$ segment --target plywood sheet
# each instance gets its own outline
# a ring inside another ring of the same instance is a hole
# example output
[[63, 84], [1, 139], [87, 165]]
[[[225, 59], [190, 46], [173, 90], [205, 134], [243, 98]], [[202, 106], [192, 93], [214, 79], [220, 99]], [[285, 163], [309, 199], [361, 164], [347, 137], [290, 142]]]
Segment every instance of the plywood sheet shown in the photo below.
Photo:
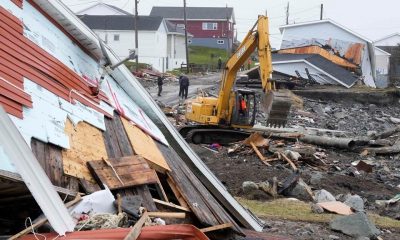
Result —
[[68, 118], [65, 125], [65, 133], [69, 136], [70, 148], [62, 151], [63, 161], [63, 165], [64, 173], [68, 175], [94, 182], [91, 174], [87, 167], [86, 163], [93, 160], [98, 159], [108, 159], [107, 154], [102, 133], [100, 130], [92, 126], [87, 123], [83, 122], [78, 123], [75, 127]]
[[166, 161], [155, 142], [150, 136], [145, 133], [140, 129], [125, 119], [121, 118], [131, 144], [136, 154], [140, 155], [146, 159], [153, 168], [154, 166], [156, 170], [165, 170], [169, 171], [171, 170]]
[[155, 170], [151, 169], [145, 160], [139, 156], [128, 156], [130, 157], [125, 157], [114, 159], [91, 161], [88, 162], [89, 169], [92, 173], [99, 185], [107, 185], [111, 190], [134, 187], [139, 185], [152, 184], [158, 183], [158, 179], [157, 174]]

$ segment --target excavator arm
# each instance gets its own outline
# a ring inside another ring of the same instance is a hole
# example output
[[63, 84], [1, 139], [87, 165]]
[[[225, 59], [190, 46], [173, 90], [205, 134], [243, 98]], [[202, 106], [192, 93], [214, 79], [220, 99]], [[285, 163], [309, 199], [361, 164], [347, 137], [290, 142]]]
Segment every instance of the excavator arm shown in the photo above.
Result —
[[231, 58], [227, 61], [222, 80], [217, 104], [218, 113], [217, 114], [221, 120], [229, 122], [232, 115], [232, 107], [230, 103], [232, 97], [232, 91], [236, 76], [240, 68], [256, 49], [258, 49], [258, 53], [260, 66], [260, 76], [262, 83], [263, 92], [272, 90], [272, 86], [269, 80], [272, 74], [271, 55], [271, 49], [269, 39], [269, 33], [268, 18], [265, 16], [259, 16], [257, 22], [247, 34], [241, 44]]

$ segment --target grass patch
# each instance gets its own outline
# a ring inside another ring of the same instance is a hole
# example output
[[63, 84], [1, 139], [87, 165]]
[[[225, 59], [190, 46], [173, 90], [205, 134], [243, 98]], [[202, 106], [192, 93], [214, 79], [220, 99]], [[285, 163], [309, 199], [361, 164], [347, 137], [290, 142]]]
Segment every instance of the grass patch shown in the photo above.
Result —
[[[330, 214], [326, 213], [320, 214], [316, 214], [312, 212], [309, 204], [301, 201], [293, 201], [285, 199], [280, 199], [272, 201], [266, 202], [257, 201], [253, 200], [249, 200], [241, 198], [236, 198], [240, 203], [251, 210], [255, 214], [260, 217], [264, 218], [275, 219], [281, 219], [293, 221], [310, 222], [327, 223], [340, 215], [334, 214]], [[368, 213], [368, 215], [372, 222], [374, 222], [377, 226], [385, 228], [393, 228], [400, 229], [400, 221], [395, 220], [390, 218]]]
[[189, 59], [190, 63], [199, 64], [208, 64], [212, 65], [217, 66], [218, 60], [220, 56], [222, 60], [222, 62], [226, 62], [228, 58], [227, 50], [223, 49], [219, 49], [206, 47], [198, 46], [189, 46]]

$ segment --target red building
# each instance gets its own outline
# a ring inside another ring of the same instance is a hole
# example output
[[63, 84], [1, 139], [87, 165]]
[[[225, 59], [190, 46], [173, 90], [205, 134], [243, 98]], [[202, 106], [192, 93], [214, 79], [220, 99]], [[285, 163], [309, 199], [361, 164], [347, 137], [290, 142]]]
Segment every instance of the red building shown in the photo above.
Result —
[[[234, 38], [235, 17], [233, 8], [225, 7], [186, 7], [187, 17], [187, 29], [193, 36], [189, 42], [191, 45], [225, 49], [231, 49]], [[153, 7], [150, 16], [161, 16], [174, 23], [179, 27], [184, 28], [184, 18], [183, 7]]]

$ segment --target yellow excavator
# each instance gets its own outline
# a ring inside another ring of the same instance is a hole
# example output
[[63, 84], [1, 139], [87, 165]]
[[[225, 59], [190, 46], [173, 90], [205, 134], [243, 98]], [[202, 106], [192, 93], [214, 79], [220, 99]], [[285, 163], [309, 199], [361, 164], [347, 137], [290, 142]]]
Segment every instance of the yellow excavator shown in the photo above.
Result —
[[235, 89], [235, 81], [237, 73], [241, 67], [256, 49], [258, 52], [260, 77], [262, 82], [262, 88], [263, 92], [261, 108], [268, 116], [266, 120], [267, 125], [280, 127], [285, 125], [289, 114], [292, 102], [288, 91], [276, 91], [275, 84], [271, 81], [272, 73], [272, 65], [271, 48], [269, 38], [269, 26], [268, 17], [264, 16], [259, 16], [257, 21], [248, 33], [237, 50], [227, 62], [223, 74], [218, 97], [197, 96], [194, 100], [188, 102], [186, 108], [186, 119], [197, 124], [189, 125], [180, 129], [180, 133], [185, 137], [187, 141], [195, 143], [225, 143], [243, 139], [248, 133], [239, 129], [253, 128], [258, 107], [255, 91], [247, 89]]

